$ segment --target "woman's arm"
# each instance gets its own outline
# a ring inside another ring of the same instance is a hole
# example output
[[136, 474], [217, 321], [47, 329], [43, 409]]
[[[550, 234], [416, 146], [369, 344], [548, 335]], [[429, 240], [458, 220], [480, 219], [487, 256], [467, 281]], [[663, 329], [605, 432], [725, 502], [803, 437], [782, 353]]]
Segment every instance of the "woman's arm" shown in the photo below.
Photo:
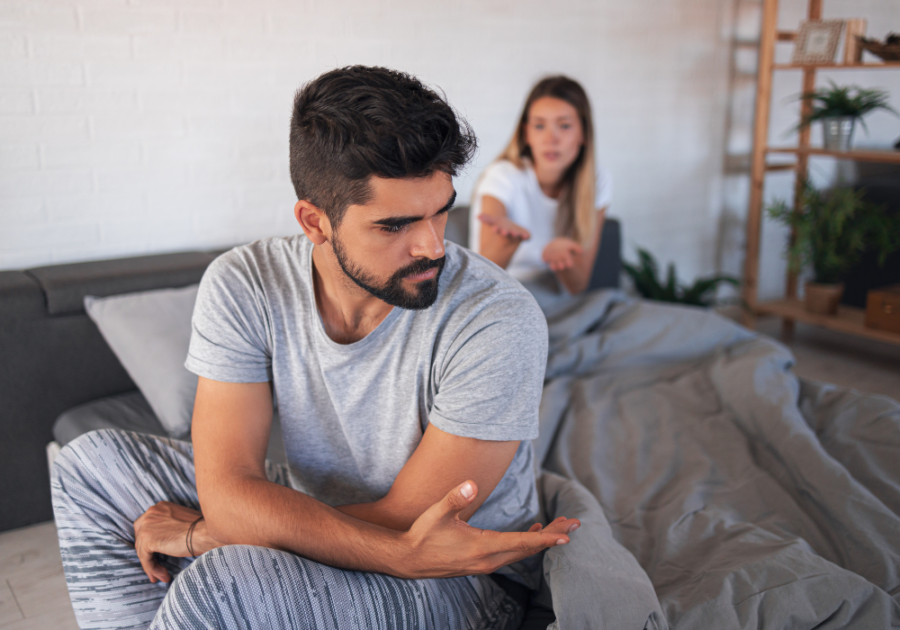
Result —
[[505, 206], [501, 201], [489, 195], [483, 195], [481, 206], [482, 213], [477, 217], [482, 224], [479, 240], [479, 253], [502, 268], [506, 268], [521, 242], [530, 238], [530, 233], [525, 229], [509, 220]]
[[564, 237], [559, 237], [550, 242], [544, 250], [543, 257], [556, 275], [560, 282], [569, 293], [574, 295], [585, 291], [589, 284], [600, 242], [605, 217], [606, 207], [597, 211], [597, 219], [594, 234], [589, 247], [585, 249], [581, 247], [571, 239]]

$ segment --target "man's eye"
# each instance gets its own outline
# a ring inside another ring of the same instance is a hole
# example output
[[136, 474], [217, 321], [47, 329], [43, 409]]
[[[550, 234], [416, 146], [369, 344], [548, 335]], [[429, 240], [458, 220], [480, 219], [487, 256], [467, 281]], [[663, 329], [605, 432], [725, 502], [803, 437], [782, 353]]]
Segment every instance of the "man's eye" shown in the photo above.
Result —
[[406, 226], [402, 225], [389, 225], [380, 227], [381, 231], [388, 233], [398, 233]]

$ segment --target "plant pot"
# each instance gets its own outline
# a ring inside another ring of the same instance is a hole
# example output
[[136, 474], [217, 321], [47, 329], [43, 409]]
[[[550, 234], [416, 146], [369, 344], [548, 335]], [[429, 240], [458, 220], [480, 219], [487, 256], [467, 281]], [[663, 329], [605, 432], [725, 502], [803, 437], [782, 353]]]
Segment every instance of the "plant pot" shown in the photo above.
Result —
[[825, 284], [810, 282], [805, 283], [805, 306], [806, 310], [812, 313], [826, 315], [836, 315], [844, 289], [843, 283], [839, 284]]
[[856, 118], [851, 116], [822, 118], [824, 147], [826, 150], [841, 151], [849, 151], [851, 147], [851, 141], [854, 130]]

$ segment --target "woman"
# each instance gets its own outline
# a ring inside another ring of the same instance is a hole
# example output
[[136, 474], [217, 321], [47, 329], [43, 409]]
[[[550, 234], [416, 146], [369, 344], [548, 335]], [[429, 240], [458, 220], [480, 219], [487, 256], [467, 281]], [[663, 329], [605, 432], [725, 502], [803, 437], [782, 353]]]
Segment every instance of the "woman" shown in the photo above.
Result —
[[607, 172], [595, 164], [591, 110], [586, 93], [578, 83], [564, 76], [553, 76], [541, 80], [529, 94], [515, 132], [507, 147], [497, 160], [488, 167], [476, 186], [470, 219], [470, 248], [491, 260], [524, 283], [550, 271], [570, 294], [582, 293], [589, 284], [605, 215], [611, 196], [611, 180]]

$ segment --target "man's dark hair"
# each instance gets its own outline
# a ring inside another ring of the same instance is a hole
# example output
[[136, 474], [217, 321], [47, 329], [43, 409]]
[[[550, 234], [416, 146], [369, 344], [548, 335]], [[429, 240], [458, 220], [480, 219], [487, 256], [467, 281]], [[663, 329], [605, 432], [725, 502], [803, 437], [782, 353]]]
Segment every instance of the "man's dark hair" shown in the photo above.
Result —
[[408, 74], [379, 67], [352, 66], [330, 71], [304, 85], [295, 96], [290, 132], [290, 173], [298, 199], [307, 200], [325, 212], [333, 227], [337, 228], [348, 205], [363, 205], [371, 200], [369, 177], [396, 178], [426, 177], [439, 170], [454, 176], [471, 159], [476, 147], [476, 138], [468, 123], [456, 114], [445, 99]]

